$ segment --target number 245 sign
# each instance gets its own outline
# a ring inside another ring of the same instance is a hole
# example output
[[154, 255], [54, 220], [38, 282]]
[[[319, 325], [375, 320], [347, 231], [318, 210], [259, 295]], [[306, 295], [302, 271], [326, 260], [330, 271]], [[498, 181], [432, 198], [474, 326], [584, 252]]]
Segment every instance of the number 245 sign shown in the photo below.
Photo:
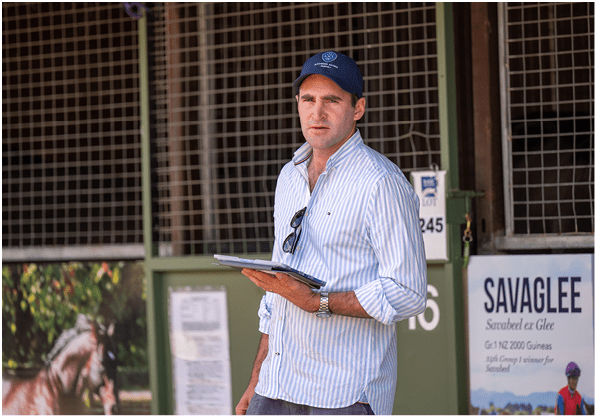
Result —
[[428, 218], [420, 218], [420, 225], [422, 233], [443, 233], [444, 229], [444, 224], [443, 226], [444, 221], [443, 217], [432, 217]]
[[411, 173], [414, 188], [420, 200], [420, 225], [426, 249], [426, 256], [427, 260], [447, 260], [447, 246], [445, 224], [445, 171], [419, 171]]

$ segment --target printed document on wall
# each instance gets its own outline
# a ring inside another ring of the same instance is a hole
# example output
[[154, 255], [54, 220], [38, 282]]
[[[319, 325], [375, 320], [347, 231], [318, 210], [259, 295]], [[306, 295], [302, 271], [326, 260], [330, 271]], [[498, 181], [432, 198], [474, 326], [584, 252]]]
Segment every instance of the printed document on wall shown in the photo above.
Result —
[[181, 287], [173, 288], [169, 287], [170, 340], [172, 356], [174, 410], [174, 414], [228, 415], [232, 414], [231, 370], [229, 352], [229, 340], [226, 291], [224, 287]]

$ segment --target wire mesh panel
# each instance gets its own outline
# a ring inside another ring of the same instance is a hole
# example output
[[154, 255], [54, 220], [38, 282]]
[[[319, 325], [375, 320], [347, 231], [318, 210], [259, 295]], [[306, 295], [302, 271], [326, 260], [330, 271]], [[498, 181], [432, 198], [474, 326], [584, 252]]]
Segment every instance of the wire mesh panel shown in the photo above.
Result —
[[366, 143], [388, 156], [406, 172], [440, 163], [435, 15], [434, 3], [222, 3], [208, 4], [165, 4], [152, 7], [150, 31], [152, 70], [151, 92], [152, 104], [152, 142], [154, 182], [154, 240], [162, 256], [223, 253], [265, 253], [273, 250], [273, 204], [276, 179], [279, 171], [303, 142], [292, 85], [307, 58], [323, 50], [335, 49], [352, 57], [358, 62], [364, 77], [367, 111], [359, 126]]
[[29, 249], [29, 259], [36, 260], [42, 249], [96, 247], [78, 255], [87, 259], [94, 258], [99, 245], [135, 245], [142, 249], [141, 174], [137, 29], [136, 22], [127, 15], [120, 3], [3, 3], [2, 95], [3, 103], [2, 118], [3, 260], [12, 249]]
[[[508, 177], [506, 195], [508, 234], [523, 236], [551, 236], [589, 234], [594, 231], [594, 4], [590, 3], [504, 3], [502, 11], [505, 92], [503, 106], [507, 111], [504, 129], [509, 134], [504, 139], [507, 150], [505, 170]], [[567, 244], [574, 244], [571, 238]]]

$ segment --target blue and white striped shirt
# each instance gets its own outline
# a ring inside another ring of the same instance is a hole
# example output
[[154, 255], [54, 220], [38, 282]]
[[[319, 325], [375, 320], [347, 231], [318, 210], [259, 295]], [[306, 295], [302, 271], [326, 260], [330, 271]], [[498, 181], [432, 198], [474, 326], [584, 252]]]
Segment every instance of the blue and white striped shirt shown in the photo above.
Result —
[[[277, 294], [266, 292], [259, 309], [260, 331], [269, 335], [269, 352], [262, 365], [256, 392], [266, 397], [323, 408], [341, 408], [362, 400], [368, 401], [376, 414], [391, 414], [396, 386], [397, 356], [395, 322], [424, 312], [427, 292], [425, 251], [419, 225], [419, 199], [400, 169], [385, 157], [364, 144], [358, 130], [328, 161], [325, 172], [320, 175], [311, 195], [306, 165], [313, 149], [306, 143], [297, 150], [292, 161], [282, 168], [277, 184], [274, 210], [275, 230], [274, 260], [326, 281], [325, 290], [329, 292], [354, 291], [361, 305], [373, 319], [367, 319], [335, 315], [325, 319], [300, 309]], [[294, 255], [282, 252], [282, 242], [292, 232], [290, 221], [294, 213], [306, 206], [307, 210], [302, 222], [302, 234]]]

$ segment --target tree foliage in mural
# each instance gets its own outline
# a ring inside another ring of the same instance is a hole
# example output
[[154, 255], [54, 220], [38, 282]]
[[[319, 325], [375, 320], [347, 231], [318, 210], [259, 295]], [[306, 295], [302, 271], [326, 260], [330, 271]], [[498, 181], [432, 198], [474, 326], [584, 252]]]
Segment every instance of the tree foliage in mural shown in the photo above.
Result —
[[73, 262], [57, 264], [16, 264], [2, 267], [3, 304], [2, 309], [2, 367], [15, 368], [35, 368], [41, 366], [56, 339], [63, 330], [73, 327], [78, 313], [87, 314], [106, 324], [113, 320], [117, 323], [114, 338], [118, 351], [118, 358], [125, 367], [143, 368], [147, 366], [146, 318], [144, 269], [141, 263], [89, 263]]

